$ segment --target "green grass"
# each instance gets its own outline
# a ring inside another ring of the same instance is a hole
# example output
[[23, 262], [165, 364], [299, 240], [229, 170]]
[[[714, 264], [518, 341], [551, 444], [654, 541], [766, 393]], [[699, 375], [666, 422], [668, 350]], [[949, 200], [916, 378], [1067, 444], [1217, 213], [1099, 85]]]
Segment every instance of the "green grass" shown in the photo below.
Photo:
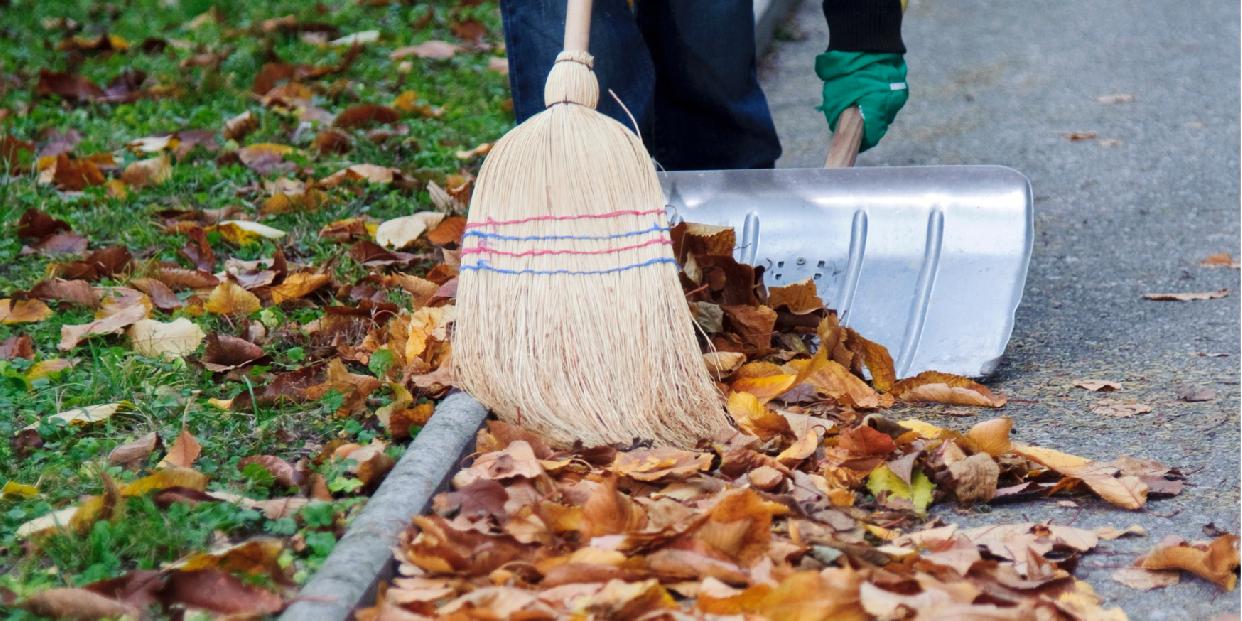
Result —
[[[499, 17], [493, 1], [470, 7], [447, 1], [371, 5], [355, 2], [328, 3], [322, 13], [313, 1], [233, 2], [137, 0], [118, 2], [15, 0], [0, 13], [0, 76], [0, 109], [7, 110], [0, 133], [37, 143], [42, 131], [74, 129], [83, 136], [75, 154], [113, 153], [121, 167], [140, 158], [124, 148], [133, 139], [189, 129], [221, 130], [226, 119], [249, 109], [261, 123], [242, 143], [277, 142], [304, 150], [298, 160], [308, 171], [296, 178], [321, 178], [354, 162], [394, 166], [413, 179], [442, 181], [447, 175], [472, 171], [478, 162], [463, 163], [453, 153], [496, 138], [511, 125], [506, 77], [487, 69], [488, 59], [501, 51], [464, 51], [447, 60], [411, 59], [411, 71], [401, 72], [387, 54], [395, 48], [432, 39], [454, 41], [451, 24], [472, 18], [487, 26], [489, 43], [501, 43]], [[156, 450], [138, 470], [107, 466], [106, 456], [116, 446], [153, 430], [169, 445], [184, 424], [202, 442], [204, 452], [194, 467], [211, 478], [210, 487], [260, 498], [285, 494], [253, 469], [239, 471], [236, 461], [248, 455], [273, 454], [290, 461], [314, 455], [306, 446], [340, 438], [361, 443], [385, 434], [370, 420], [334, 419], [334, 394], [316, 403], [221, 411], [206, 402], [259, 390], [271, 373], [298, 368], [313, 347], [307, 342], [280, 341], [268, 346], [271, 362], [226, 380], [189, 362], [147, 358], [132, 351], [120, 336], [94, 337], [69, 352], [57, 352], [61, 325], [89, 322], [91, 310], [53, 303], [54, 317], [35, 324], [0, 325], [0, 339], [26, 333], [36, 341], [36, 361], [61, 357], [74, 359], [77, 365], [55, 376], [30, 383], [23, 378], [32, 360], [0, 361], [0, 436], [11, 438], [24, 427], [72, 407], [127, 400], [133, 406], [99, 426], [57, 429], [42, 423], [43, 446], [22, 452], [14, 443], [0, 442], [0, 479], [39, 486], [36, 499], [0, 499], [0, 585], [23, 595], [47, 586], [78, 585], [167, 562], [206, 547], [219, 534], [235, 542], [252, 535], [300, 536], [307, 545], [287, 553], [296, 578], [303, 579], [322, 561], [344, 522], [361, 504], [347, 492], [332, 504], [311, 508], [294, 519], [268, 520], [259, 513], [219, 503], [157, 507], [150, 498], [127, 499], [122, 518], [96, 523], [87, 533], [53, 535], [34, 547], [14, 536], [21, 523], [102, 491], [104, 474], [122, 483], [151, 472], [162, 453]], [[96, 249], [119, 243], [138, 259], [187, 263], [176, 254], [186, 237], [164, 231], [155, 213], [165, 209], [216, 209], [234, 206], [255, 219], [264, 198], [261, 176], [237, 163], [218, 163], [217, 156], [239, 146], [220, 137], [220, 153], [197, 150], [174, 165], [172, 179], [163, 185], [134, 190], [125, 199], [110, 198], [101, 186], [73, 196], [36, 182], [34, 171], [18, 170], [0, 181], [0, 298], [23, 291], [44, 279], [58, 258], [23, 254], [14, 231], [20, 214], [34, 207], [66, 221]], [[257, 26], [264, 20], [291, 14], [302, 21], [334, 24], [342, 35], [375, 29], [381, 41], [366, 46], [348, 71], [322, 80], [314, 104], [335, 114], [356, 103], [388, 104], [406, 89], [445, 111], [439, 118], [405, 115], [408, 134], [375, 144], [360, 130], [351, 132], [355, 149], [344, 155], [319, 155], [310, 148], [315, 128], [299, 130], [297, 118], [262, 106], [249, 91], [257, 70], [273, 55], [286, 63], [337, 65], [346, 50], [313, 45], [294, 33], [265, 33]], [[329, 190], [329, 200], [321, 208], [260, 219], [289, 233], [280, 243], [290, 260], [313, 267], [335, 259], [334, 272], [341, 282], [351, 282], [367, 271], [343, 255], [346, 247], [316, 235], [326, 223], [361, 214], [382, 220], [431, 207], [426, 191], [376, 186]], [[140, 70], [170, 95], [123, 104], [72, 103], [33, 95], [40, 70], [76, 70], [102, 86], [125, 70]], [[106, 31], [125, 38], [132, 47], [120, 53], [88, 54], [75, 61], [55, 47], [66, 33], [45, 27], [59, 17], [75, 20], [87, 35]], [[275, 246], [267, 241], [238, 248], [212, 235], [217, 256], [250, 259], [272, 256]], [[274, 325], [308, 322], [322, 311], [294, 306], [264, 310], [260, 317]], [[239, 333], [238, 323], [204, 314], [193, 318], [206, 332]], [[198, 53], [223, 53], [218, 67], [180, 67], [184, 60]], [[138, 46], [150, 36], [170, 42], [161, 52], [143, 53]], [[189, 23], [214, 5], [219, 19], [191, 28]], [[342, 473], [323, 472], [343, 491], [350, 486]], [[184, 314], [179, 311], [154, 315], [165, 322]], [[124, 276], [95, 284], [124, 285]]]

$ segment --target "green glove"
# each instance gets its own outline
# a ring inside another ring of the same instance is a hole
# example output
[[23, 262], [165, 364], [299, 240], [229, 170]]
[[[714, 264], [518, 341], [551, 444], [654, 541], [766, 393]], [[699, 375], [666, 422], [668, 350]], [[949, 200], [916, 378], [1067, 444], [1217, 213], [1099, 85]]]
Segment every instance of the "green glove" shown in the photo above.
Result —
[[859, 151], [866, 151], [878, 143], [908, 98], [906, 79], [907, 70], [903, 55], [894, 53], [875, 53], [829, 50], [816, 57], [815, 72], [824, 83], [822, 105], [816, 108], [824, 112], [830, 127], [835, 131], [838, 118], [842, 112], [851, 106], [858, 105], [864, 121], [864, 132]]

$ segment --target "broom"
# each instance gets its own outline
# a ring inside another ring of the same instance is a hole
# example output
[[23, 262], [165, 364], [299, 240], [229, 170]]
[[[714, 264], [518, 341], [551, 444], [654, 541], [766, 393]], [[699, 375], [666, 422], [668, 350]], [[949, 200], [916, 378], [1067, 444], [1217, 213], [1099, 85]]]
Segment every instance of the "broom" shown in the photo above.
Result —
[[462, 250], [452, 357], [457, 384], [495, 412], [503, 420], [520, 425], [562, 446], [579, 441], [588, 446], [647, 440], [657, 445], [688, 446], [730, 428], [720, 395], [702, 360], [672, 253], [662, 191], [653, 164], [640, 139], [616, 121], [595, 110], [600, 92], [588, 48], [591, 0], [568, 0], [564, 49], [557, 58], [545, 85], [545, 110], [522, 123], [498, 140], [481, 167], [471, 201]]

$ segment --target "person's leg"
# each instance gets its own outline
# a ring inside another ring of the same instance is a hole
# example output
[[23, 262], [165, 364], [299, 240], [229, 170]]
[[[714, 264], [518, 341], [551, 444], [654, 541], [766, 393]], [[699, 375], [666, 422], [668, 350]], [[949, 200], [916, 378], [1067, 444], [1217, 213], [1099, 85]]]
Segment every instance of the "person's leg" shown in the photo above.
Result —
[[[651, 58], [626, 0], [594, 0], [589, 47], [594, 59], [594, 69], [600, 83], [599, 111], [633, 129], [632, 121], [607, 91], [612, 89], [639, 123], [644, 138], [651, 128], [654, 74]], [[558, 53], [562, 50], [566, 4], [565, 0], [501, 0], [501, 6], [510, 71], [509, 75], [516, 119], [521, 122], [544, 109], [543, 96], [545, 81]]]
[[752, 0], [638, 0], [637, 19], [656, 67], [654, 133], [646, 140], [657, 161], [669, 170], [760, 168], [772, 168], [781, 151], [766, 99], [757, 81]]

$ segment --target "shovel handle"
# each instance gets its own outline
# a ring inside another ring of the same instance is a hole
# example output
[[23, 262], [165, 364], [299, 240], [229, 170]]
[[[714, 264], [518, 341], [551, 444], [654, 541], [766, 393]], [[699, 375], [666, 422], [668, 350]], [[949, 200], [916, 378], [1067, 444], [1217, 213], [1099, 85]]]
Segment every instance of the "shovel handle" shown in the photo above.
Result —
[[566, 22], [564, 40], [564, 50], [574, 52], [587, 52], [589, 44], [590, 24], [592, 5], [592, 0], [567, 0]]
[[838, 118], [836, 130], [833, 134], [827, 155], [825, 168], [843, 168], [852, 167], [856, 160], [863, 133], [863, 119], [857, 106], [851, 106], [842, 112]]

